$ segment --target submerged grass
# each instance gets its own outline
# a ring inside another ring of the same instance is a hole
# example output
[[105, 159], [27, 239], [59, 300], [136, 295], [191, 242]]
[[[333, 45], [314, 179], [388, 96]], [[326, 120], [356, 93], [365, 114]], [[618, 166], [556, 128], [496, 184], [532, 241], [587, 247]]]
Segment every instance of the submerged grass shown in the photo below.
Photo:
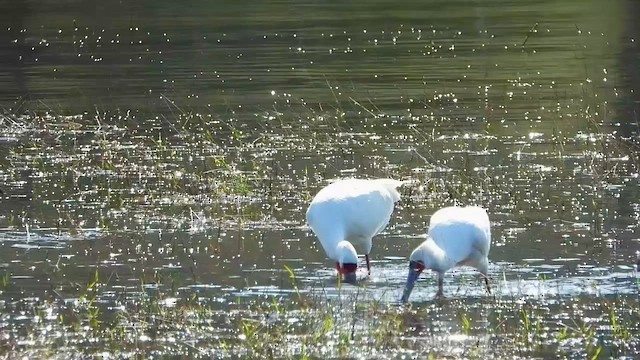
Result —
[[[218, 235], [206, 237], [205, 246], [184, 245], [184, 254], [202, 251], [205, 262], [219, 258], [221, 241], [244, 247], [242, 232], [257, 224], [264, 227], [292, 225], [281, 219], [302, 218], [300, 210], [316, 188], [332, 177], [356, 175], [366, 177], [392, 176], [419, 179], [421, 185], [407, 196], [404, 207], [427, 211], [443, 204], [483, 204], [500, 212], [518, 215], [499, 219], [524, 227], [532, 223], [588, 226], [593, 245], [605, 235], [606, 200], [620, 195], [619, 185], [638, 172], [633, 139], [620, 139], [602, 130], [607, 117], [587, 106], [575, 111], [586, 122], [588, 132], [569, 133], [558, 123], [547, 135], [533, 131], [514, 133], [493, 119], [474, 119], [463, 135], [452, 129], [448, 111], [467, 112], [445, 95], [420, 115], [390, 115], [351, 94], [338, 95], [326, 81], [336, 103], [327, 111], [300, 101], [300, 108], [283, 101], [247, 121], [181, 109], [165, 97], [177, 115], [143, 120], [128, 112], [70, 117], [47, 115], [1, 118], [0, 124], [19, 136], [26, 128], [32, 136], [16, 139], [2, 168], [8, 196], [29, 196], [55, 215], [48, 217], [20, 207], [1, 220], [5, 229], [30, 234], [41, 228], [56, 228], [58, 233], [76, 239], [88, 228], [105, 235], [126, 229], [138, 232], [186, 231], [197, 234], [213, 222]], [[84, 275], [89, 281], [68, 292], [66, 273], [54, 267], [53, 274], [45, 272], [53, 289], [35, 297], [22, 295], [10, 266], [0, 278], [0, 354], [6, 357], [108, 358], [176, 356], [210, 358], [498, 358], [558, 357], [579, 358], [634, 357], [640, 342], [639, 307], [637, 296], [565, 296], [560, 293], [549, 298], [514, 295], [429, 301], [403, 307], [369, 292], [365, 283], [356, 288], [344, 283], [332, 294], [319, 287], [302, 287], [293, 269], [287, 266], [283, 272], [294, 292], [245, 298], [226, 294], [215, 300], [180, 286], [185, 284], [157, 269], [163, 265], [190, 267], [193, 284], [197, 282], [194, 257], [175, 257], [181, 248], [174, 243], [153, 246], [144, 242], [105, 247], [107, 253], [85, 262], [124, 265], [111, 259], [126, 254], [141, 271], [140, 286], [124, 286], [115, 278], [102, 278], [97, 270]], [[379, 153], [388, 151], [402, 152], [394, 163]], [[238, 230], [238, 238], [219, 239], [226, 229]], [[496, 242], [501, 246], [510, 240], [498, 235]], [[596, 252], [596, 246], [587, 246], [583, 253]], [[161, 264], [145, 262], [155, 255]], [[501, 151], [498, 161], [486, 160]], [[579, 233], [571, 227], [565, 234]]]
[[592, 359], [635, 356], [640, 340], [640, 308], [637, 297], [519, 298], [504, 295], [494, 298], [437, 300], [405, 306], [376, 299], [363, 283], [357, 288], [346, 284], [338, 296], [330, 296], [321, 289], [300, 289], [293, 270], [285, 267], [294, 289], [293, 295], [268, 296], [230, 303], [226, 310], [215, 310], [209, 300], [195, 295], [179, 296], [164, 283], [143, 284], [138, 292], [122, 295], [107, 303], [103, 299], [112, 293], [96, 274], [78, 299], [22, 299], [2, 302], [2, 317], [0, 355], [10, 358], [20, 357], [81, 358], [88, 357], [118, 358], [125, 357], [185, 356], [197, 358], [400, 358], [520, 358], [558, 356]]

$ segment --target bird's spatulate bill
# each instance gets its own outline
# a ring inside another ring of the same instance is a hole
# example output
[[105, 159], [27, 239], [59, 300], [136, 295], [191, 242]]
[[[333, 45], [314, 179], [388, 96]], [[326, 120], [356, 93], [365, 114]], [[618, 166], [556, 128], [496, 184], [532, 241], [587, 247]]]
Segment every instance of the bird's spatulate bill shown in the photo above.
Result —
[[355, 272], [345, 273], [343, 276], [343, 280], [341, 280], [345, 283], [354, 284], [358, 283], [357, 282], [356, 272], [354, 271]]
[[408, 273], [407, 280], [403, 293], [402, 297], [400, 301], [404, 303], [408, 302], [409, 297], [414, 287], [415, 283], [419, 276], [421, 272], [421, 271], [417, 270], [414, 268], [410, 268]]

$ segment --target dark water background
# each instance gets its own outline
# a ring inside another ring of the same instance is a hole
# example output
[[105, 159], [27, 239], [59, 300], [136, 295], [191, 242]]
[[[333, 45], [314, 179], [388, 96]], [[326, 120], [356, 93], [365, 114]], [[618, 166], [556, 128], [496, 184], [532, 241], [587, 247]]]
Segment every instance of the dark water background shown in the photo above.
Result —
[[[72, 299], [99, 271], [104, 303], [159, 279], [176, 287], [176, 297], [196, 292], [222, 306], [240, 297], [291, 292], [285, 264], [294, 269], [306, 288], [335, 287], [334, 273], [304, 222], [304, 211], [313, 194], [330, 179], [345, 176], [413, 178], [423, 185], [406, 190], [389, 228], [374, 241], [372, 291], [383, 298], [396, 299], [404, 280], [407, 255], [422, 239], [430, 214], [442, 205], [479, 204], [488, 208], [494, 227], [490, 270], [502, 295], [558, 296], [636, 294], [635, 251], [640, 249], [637, 226], [640, 213], [637, 161], [640, 42], [637, 1], [403, 1], [305, 1], [258, 2], [176, 1], [19, 1], [0, 4], [0, 103], [5, 113], [1, 151], [0, 268], [12, 276], [4, 300], [58, 296]], [[447, 280], [445, 292], [461, 298], [483, 294], [471, 271], [461, 270]], [[434, 293], [432, 276], [414, 291], [415, 301], [428, 300]]]

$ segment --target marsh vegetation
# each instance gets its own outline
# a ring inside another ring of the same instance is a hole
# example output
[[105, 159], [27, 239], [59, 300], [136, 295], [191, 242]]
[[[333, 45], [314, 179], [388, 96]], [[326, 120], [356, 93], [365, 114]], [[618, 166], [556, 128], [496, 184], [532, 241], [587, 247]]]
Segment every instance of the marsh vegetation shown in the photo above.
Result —
[[[107, 358], [175, 356], [213, 358], [635, 358], [640, 340], [639, 279], [635, 267], [640, 213], [638, 169], [638, 31], [635, 20], [622, 17], [631, 1], [616, 1], [604, 8], [572, 1], [538, 5], [480, 3], [452, 12], [458, 1], [434, 10], [409, 1], [405, 10], [361, 2], [321, 6], [305, 1], [289, 7], [256, 4], [251, 16], [238, 4], [221, 9], [176, 9], [163, 1], [152, 9], [112, 3], [96, 18], [95, 9], [64, 10], [49, 2], [36, 9], [14, 8], [0, 48], [8, 60], [1, 79], [0, 154], [0, 354], [6, 357]], [[413, 179], [417, 184], [406, 189], [387, 230], [374, 240], [372, 275], [357, 286], [336, 283], [335, 272], [304, 222], [304, 212], [312, 196], [332, 178], [349, 177]], [[430, 273], [419, 280], [407, 307], [397, 304], [406, 278], [408, 253], [422, 241], [430, 215], [442, 205], [473, 204], [487, 208], [494, 227], [489, 272], [495, 291], [488, 297], [472, 269], [458, 269], [445, 279], [446, 300], [435, 301], [436, 280]]]

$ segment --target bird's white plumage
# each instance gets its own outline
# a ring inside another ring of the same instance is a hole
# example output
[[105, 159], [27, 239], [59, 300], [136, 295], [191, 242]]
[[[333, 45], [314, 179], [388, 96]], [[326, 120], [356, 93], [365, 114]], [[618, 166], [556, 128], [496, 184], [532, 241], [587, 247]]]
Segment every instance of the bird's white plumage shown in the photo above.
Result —
[[467, 265], [474, 267], [484, 274], [487, 272], [488, 260], [491, 239], [489, 218], [486, 211], [482, 208], [473, 206], [474, 207], [446, 207], [435, 212], [431, 218], [428, 233], [428, 238], [414, 251], [424, 262], [426, 267], [438, 272], [444, 272], [456, 266]]
[[483, 274], [488, 291], [490, 291], [489, 282], [487, 277], [488, 265], [488, 255], [490, 248], [491, 238], [490, 221], [487, 213], [482, 207], [454, 207], [441, 208], [432, 215], [426, 240], [417, 247], [410, 255], [410, 268], [404, 292], [401, 299], [402, 303], [407, 301], [418, 277], [424, 268], [431, 269], [438, 273], [438, 289], [437, 296], [443, 296], [443, 278], [446, 271], [457, 266], [465, 265], [474, 267]]
[[370, 253], [372, 246], [372, 238], [383, 230], [387, 226], [394, 208], [394, 203], [400, 200], [400, 195], [396, 189], [404, 182], [391, 179], [377, 179], [373, 180], [357, 179], [343, 179], [330, 184], [319, 191], [312, 201], [306, 213], [307, 221], [309, 225], [318, 238], [328, 257], [339, 263], [345, 258], [354, 259], [355, 251], [346, 246], [337, 246], [340, 242], [347, 241], [366, 254]]

